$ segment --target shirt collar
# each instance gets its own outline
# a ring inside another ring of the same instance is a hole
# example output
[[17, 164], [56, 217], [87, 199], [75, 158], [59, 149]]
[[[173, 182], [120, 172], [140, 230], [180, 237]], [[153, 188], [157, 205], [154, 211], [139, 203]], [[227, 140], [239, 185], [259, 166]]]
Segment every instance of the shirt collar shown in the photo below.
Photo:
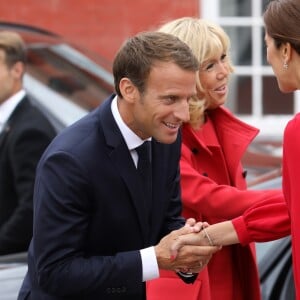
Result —
[[[117, 97], [116, 95], [112, 101], [111, 106], [113, 116], [117, 124], [126, 143], [128, 148], [130, 151], [141, 145], [144, 141], [138, 136], [126, 125], [121, 116], [118, 109], [117, 102]], [[150, 139], [146, 139], [151, 141], [151, 137]]]
[[25, 95], [25, 90], [23, 89], [21, 90], [6, 100], [1, 104], [0, 105], [0, 125], [2, 125], [3, 126], [7, 121], [13, 112], [16, 107], [24, 97]]

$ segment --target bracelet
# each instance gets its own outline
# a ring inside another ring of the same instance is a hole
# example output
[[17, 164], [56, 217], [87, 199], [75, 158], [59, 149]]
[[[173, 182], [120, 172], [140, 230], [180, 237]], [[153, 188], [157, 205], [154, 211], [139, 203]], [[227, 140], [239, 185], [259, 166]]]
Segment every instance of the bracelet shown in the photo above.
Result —
[[214, 244], [205, 227], [202, 227], [202, 229], [204, 232], [206, 238], [208, 239], [210, 246], [214, 246]]

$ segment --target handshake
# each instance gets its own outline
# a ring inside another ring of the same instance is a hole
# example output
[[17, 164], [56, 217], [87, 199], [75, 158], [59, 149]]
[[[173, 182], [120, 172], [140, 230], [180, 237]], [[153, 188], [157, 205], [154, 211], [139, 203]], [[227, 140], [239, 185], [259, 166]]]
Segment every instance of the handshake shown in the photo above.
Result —
[[161, 240], [158, 245], [155, 246], [155, 251], [159, 269], [172, 270], [176, 272], [187, 273], [199, 273], [208, 263], [213, 254], [221, 249], [221, 246], [216, 246], [206, 230], [209, 225], [205, 222], [197, 222], [191, 218], [186, 221], [185, 226], [180, 229], [172, 231], [172, 232], [163, 238]]

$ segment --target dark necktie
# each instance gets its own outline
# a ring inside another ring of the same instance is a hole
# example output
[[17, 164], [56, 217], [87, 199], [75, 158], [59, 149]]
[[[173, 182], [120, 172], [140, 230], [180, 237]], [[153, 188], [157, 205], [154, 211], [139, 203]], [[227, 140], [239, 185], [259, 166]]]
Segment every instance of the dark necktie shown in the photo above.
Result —
[[137, 170], [142, 181], [144, 191], [145, 201], [145, 207], [148, 213], [150, 213], [152, 196], [152, 178], [151, 157], [151, 141], [147, 141], [143, 143], [143, 144], [136, 148], [137, 154], [138, 152], [138, 157]]

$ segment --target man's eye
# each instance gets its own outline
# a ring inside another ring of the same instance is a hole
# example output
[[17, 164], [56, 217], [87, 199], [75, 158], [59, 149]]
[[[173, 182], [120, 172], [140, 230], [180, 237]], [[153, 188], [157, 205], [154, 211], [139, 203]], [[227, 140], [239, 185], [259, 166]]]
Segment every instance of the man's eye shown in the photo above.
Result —
[[178, 98], [174, 96], [170, 96], [169, 98], [170, 102], [175, 102], [177, 99]]
[[172, 96], [167, 97], [165, 98], [165, 102], [170, 104], [171, 103], [172, 103], [176, 101], [176, 97]]

